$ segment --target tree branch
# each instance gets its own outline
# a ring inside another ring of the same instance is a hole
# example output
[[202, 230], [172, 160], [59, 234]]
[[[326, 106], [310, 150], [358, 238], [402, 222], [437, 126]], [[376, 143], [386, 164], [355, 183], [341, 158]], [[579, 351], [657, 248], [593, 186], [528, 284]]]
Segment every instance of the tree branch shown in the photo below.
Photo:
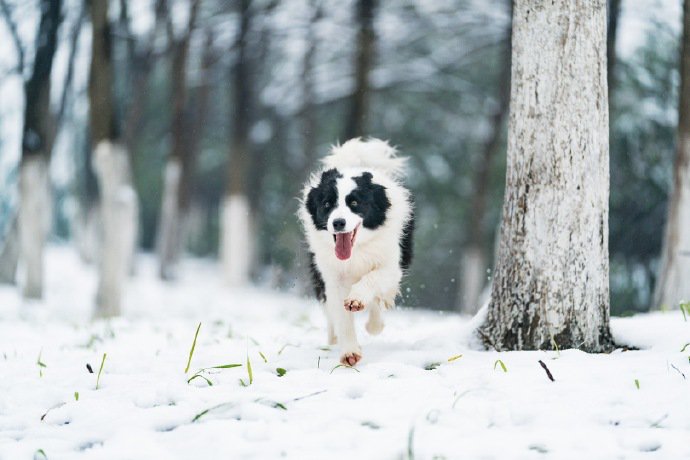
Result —
[[0, 11], [6, 23], [16, 50], [18, 59], [17, 65], [17, 69], [20, 74], [22, 74], [24, 70], [25, 56], [25, 51], [18, 32], [17, 25], [12, 16], [12, 12], [10, 7], [5, 0], [0, 0]]

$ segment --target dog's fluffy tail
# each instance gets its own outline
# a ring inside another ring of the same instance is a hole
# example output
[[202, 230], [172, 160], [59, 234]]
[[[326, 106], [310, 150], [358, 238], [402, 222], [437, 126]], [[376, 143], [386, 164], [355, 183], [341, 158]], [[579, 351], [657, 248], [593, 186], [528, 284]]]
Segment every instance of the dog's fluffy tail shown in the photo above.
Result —
[[329, 168], [341, 168], [356, 167], [369, 168], [381, 171], [394, 178], [401, 178], [405, 173], [407, 158], [397, 157], [397, 150], [386, 141], [375, 139], [362, 140], [361, 138], [354, 138], [340, 145], [336, 145], [332, 147], [330, 155], [323, 159], [324, 164]]

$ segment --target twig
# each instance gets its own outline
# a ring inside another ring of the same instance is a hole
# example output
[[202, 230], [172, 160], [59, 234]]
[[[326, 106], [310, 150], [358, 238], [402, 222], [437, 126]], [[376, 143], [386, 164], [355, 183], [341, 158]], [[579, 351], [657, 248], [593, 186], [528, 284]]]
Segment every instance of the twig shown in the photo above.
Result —
[[23, 74], [25, 59], [25, 52], [18, 32], [17, 25], [12, 16], [11, 9], [5, 0], [0, 0], [0, 10], [4, 18], [15, 46], [18, 58], [17, 67], [20, 74]]
[[548, 378], [553, 382], [555, 381], [555, 380], [552, 374], [546, 365], [542, 360], [538, 360], [539, 363], [546, 373]]
[[685, 379], [686, 379], [686, 377], [684, 373], [678, 369], [675, 365], [671, 363], [670, 366], [674, 369]]

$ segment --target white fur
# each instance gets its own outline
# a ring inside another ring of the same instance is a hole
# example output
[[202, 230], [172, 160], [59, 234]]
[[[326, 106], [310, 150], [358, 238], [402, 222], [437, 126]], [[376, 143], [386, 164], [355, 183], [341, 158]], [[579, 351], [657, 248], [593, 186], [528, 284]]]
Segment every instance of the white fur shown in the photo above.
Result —
[[[357, 354], [356, 361], [362, 356], [354, 326], [354, 313], [346, 310], [345, 303], [354, 300], [360, 301], [369, 312], [369, 317], [366, 327], [371, 334], [378, 334], [383, 328], [382, 311], [393, 307], [403, 273], [400, 267], [400, 242], [403, 231], [412, 211], [408, 192], [399, 181], [403, 176], [405, 159], [396, 157], [396, 151], [386, 142], [374, 139], [365, 141], [353, 139], [340, 146], [333, 146], [331, 153], [323, 162], [326, 167], [312, 176], [303, 191], [303, 201], [299, 211], [299, 216], [305, 231], [306, 238], [325, 283], [327, 300], [325, 309], [328, 322], [328, 337], [331, 344], [338, 342], [341, 349], [341, 361], [347, 364], [347, 358]], [[385, 223], [374, 230], [359, 227], [351, 257], [343, 262], [335, 256], [332, 221], [339, 217], [345, 218], [347, 223], [346, 232], [352, 231], [362, 220], [345, 205], [345, 196], [356, 186], [351, 177], [361, 176], [365, 172], [372, 173], [372, 182], [384, 186], [391, 205], [386, 214]], [[337, 180], [339, 201], [329, 218], [327, 231], [317, 230], [305, 205], [309, 191], [318, 185], [322, 171], [335, 168], [344, 176]]]

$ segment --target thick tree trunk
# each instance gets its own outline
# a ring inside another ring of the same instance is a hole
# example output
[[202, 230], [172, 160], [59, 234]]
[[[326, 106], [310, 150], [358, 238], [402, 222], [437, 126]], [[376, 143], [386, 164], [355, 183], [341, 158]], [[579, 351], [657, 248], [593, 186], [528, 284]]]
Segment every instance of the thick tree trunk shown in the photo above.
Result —
[[92, 26], [92, 56], [89, 81], [90, 127], [94, 152], [93, 164], [98, 180], [101, 201], [100, 205], [102, 229], [102, 241], [99, 264], [99, 282], [96, 315], [105, 317], [120, 315], [122, 294], [127, 275], [131, 267], [135, 247], [138, 211], [138, 204], [132, 182], [129, 157], [119, 138], [120, 134], [115, 112], [113, 89], [112, 39], [108, 17], [108, 0], [91, 0], [90, 7]]
[[486, 344], [500, 350], [575, 348], [596, 352], [611, 350], [613, 344], [609, 329], [608, 227], [609, 168], [608, 161], [608, 114], [606, 64], [606, 0], [517, 0], [514, 6], [512, 80], [506, 187], [499, 253], [486, 319], [478, 332]]
[[351, 138], [368, 134], [368, 123], [370, 96], [369, 74], [373, 66], [375, 47], [375, 35], [374, 22], [377, 4], [377, 0], [358, 0], [356, 8], [356, 20], [359, 26], [354, 68], [355, 76], [355, 86], [351, 99], [349, 112], [346, 122], [343, 141]]
[[681, 52], [681, 81], [676, 154], [673, 178], [673, 187], [668, 207], [668, 214], [657, 284], [656, 284], [653, 307], [658, 308], [665, 307], [676, 308], [681, 301], [690, 301], [690, 0], [686, 0], [684, 4], [683, 33]]
[[221, 256], [225, 279], [230, 285], [239, 285], [246, 284], [250, 277], [253, 240], [251, 229], [251, 213], [247, 189], [251, 163], [251, 155], [248, 135], [251, 116], [251, 89], [249, 79], [248, 34], [251, 24], [250, 0], [241, 0], [240, 27], [235, 45], [237, 56], [233, 71], [234, 108], [232, 126], [233, 137], [231, 142], [226, 195], [222, 204], [221, 229]]
[[25, 84], [25, 110], [20, 171], [20, 193], [19, 228], [20, 260], [24, 270], [23, 277], [23, 293], [26, 298], [41, 298], [43, 294], [43, 255], [45, 242], [49, 228], [50, 214], [49, 158], [52, 141], [52, 115], [50, 110], [51, 74], [54, 56], [57, 46], [57, 34], [61, 18], [61, 0], [41, 0], [41, 17], [36, 41], [37, 45], [32, 74]]
[[[505, 121], [508, 114], [510, 95], [511, 61], [511, 44], [512, 22], [509, 22], [506, 32], [505, 44], [503, 53], [503, 67], [499, 84], [498, 104], [494, 113], [491, 118], [491, 130], [482, 147], [481, 155], [475, 169], [473, 192], [471, 200], [471, 218], [468, 244], [463, 251], [459, 286], [458, 305], [460, 312], [471, 315], [475, 314], [481, 306], [481, 295], [487, 282], [486, 272], [488, 259], [485, 248], [487, 244], [486, 235], [492, 233], [486, 228], [487, 205], [491, 167], [501, 145]], [[512, 16], [512, 5], [509, 10]]]
[[166, 281], [175, 278], [177, 266], [182, 250], [186, 214], [189, 206], [189, 193], [195, 153], [192, 149], [190, 108], [188, 99], [187, 70], [190, 40], [195, 26], [199, 0], [194, 0], [191, 5], [188, 26], [184, 36], [179, 39], [171, 36], [173, 54], [172, 61], [172, 124], [171, 128], [172, 140], [171, 152], [165, 169], [163, 195], [158, 240], [159, 276]]
[[19, 240], [18, 217], [14, 216], [3, 241], [3, 245], [0, 249], [0, 284], [15, 284], [19, 257]]

